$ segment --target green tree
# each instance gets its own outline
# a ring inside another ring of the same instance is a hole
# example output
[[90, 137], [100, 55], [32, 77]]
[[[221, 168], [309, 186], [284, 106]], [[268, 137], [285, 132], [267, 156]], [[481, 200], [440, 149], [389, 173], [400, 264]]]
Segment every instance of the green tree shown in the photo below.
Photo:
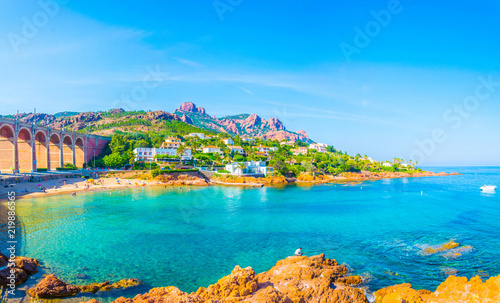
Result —
[[106, 166], [114, 168], [122, 167], [127, 162], [128, 158], [117, 153], [113, 153], [113, 154], [105, 156], [103, 159], [103, 161], [105, 165]]

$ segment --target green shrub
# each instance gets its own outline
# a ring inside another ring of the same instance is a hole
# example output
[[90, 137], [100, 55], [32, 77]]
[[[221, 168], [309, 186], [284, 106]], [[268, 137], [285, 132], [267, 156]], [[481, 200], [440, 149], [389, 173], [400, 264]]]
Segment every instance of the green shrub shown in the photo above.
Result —
[[46, 172], [49, 170], [46, 168], [37, 168], [37, 172]]
[[78, 169], [75, 167], [76, 168], [62, 167], [57, 167], [56, 170], [59, 171], [72, 171]]
[[223, 170], [219, 170], [216, 172], [221, 173], [230, 173], [230, 171], [222, 169]]
[[77, 170], [77, 168], [74, 164], [70, 163], [65, 163], [64, 166], [64, 168], [67, 168], [69, 170]]

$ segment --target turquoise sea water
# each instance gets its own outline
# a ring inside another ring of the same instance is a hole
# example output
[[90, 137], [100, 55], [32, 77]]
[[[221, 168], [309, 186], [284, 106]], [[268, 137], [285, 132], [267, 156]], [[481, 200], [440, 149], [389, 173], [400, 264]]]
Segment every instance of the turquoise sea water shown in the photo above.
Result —
[[[492, 194], [482, 193], [478, 188], [486, 183], [500, 185], [500, 167], [448, 167], [427, 169], [434, 171], [460, 172], [464, 175], [456, 176], [380, 180], [351, 185], [288, 186], [279, 188], [201, 187], [167, 188], [130, 189], [123, 194], [119, 191], [82, 194], [76, 197], [60, 196], [18, 201], [17, 206], [22, 235], [22, 248], [18, 254], [41, 259], [51, 272], [67, 282], [82, 284], [107, 280], [114, 282], [124, 278], [139, 278], [145, 283], [142, 287], [122, 293], [100, 294], [102, 300], [107, 301], [123, 294], [131, 297], [152, 287], [174, 285], [185, 291], [194, 291], [200, 286], [208, 286], [231, 272], [235, 265], [251, 266], [258, 272], [268, 270], [279, 260], [291, 255], [300, 245], [308, 255], [323, 253], [341, 263], [347, 263], [355, 274], [361, 274], [369, 278], [367, 285], [371, 291], [393, 284], [408, 282], [417, 288], [435, 289], [446, 277], [444, 271], [457, 270], [459, 275], [470, 277], [474, 275], [491, 276], [500, 274], [500, 192]], [[452, 260], [439, 254], [427, 256], [421, 254], [421, 248], [446, 242], [452, 239], [474, 249]], [[5, 236], [5, 224], [1, 232]]]

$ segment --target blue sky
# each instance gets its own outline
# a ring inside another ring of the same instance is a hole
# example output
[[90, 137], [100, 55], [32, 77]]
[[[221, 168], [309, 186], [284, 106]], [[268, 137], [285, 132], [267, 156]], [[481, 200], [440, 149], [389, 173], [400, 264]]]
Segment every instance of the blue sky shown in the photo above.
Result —
[[264, 118], [279, 117], [291, 131], [305, 130], [313, 140], [327, 143], [353, 154], [367, 154], [378, 160], [398, 158], [418, 160], [421, 165], [500, 165], [500, 137], [497, 132], [500, 127], [500, 45], [498, 38], [500, 3], [493, 1], [459, 1], [438, 3], [429, 1], [289, 1], [285, 3], [241, 0], [194, 1], [98, 1], [58, 0], [26, 1], [0, 0], [0, 81], [0, 114], [37, 111], [44, 112], [104, 110], [120, 106], [128, 110], [144, 109], [172, 111], [185, 101], [191, 101], [217, 116], [242, 113], [256, 113]]

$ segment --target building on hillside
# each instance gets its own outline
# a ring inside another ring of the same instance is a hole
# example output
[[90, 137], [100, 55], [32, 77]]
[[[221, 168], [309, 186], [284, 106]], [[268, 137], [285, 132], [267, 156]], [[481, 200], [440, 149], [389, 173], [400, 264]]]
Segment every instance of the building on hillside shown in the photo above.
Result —
[[222, 152], [220, 148], [221, 147], [213, 146], [205, 146], [203, 149], [203, 153], [217, 153], [222, 154]]
[[237, 162], [229, 163], [224, 168], [232, 174], [240, 175], [241, 174], [261, 174], [266, 175], [270, 173], [274, 172], [274, 168], [266, 166], [264, 161], [249, 161], [245, 162]]
[[266, 157], [266, 158], [268, 157], [268, 153], [264, 152], [260, 152], [259, 151], [255, 152], [256, 157], [257, 156]]
[[234, 144], [234, 140], [231, 138], [225, 138], [221, 140], [227, 145], [232, 145]]
[[255, 139], [250, 137], [248, 137], [244, 136], [246, 137], [241, 137], [241, 139], [242, 141], [251, 143], [255, 142]]
[[303, 155], [307, 154], [307, 152], [308, 148], [306, 147], [296, 147], [298, 148], [291, 149], [291, 152], [295, 155], [303, 154]]
[[202, 133], [191, 133], [185, 136], [186, 137], [196, 137], [200, 139], [204, 139], [207, 137]]
[[[177, 149], [171, 148], [135, 148], [133, 152], [134, 152], [135, 156], [135, 161], [137, 162], [144, 161], [148, 162], [155, 161], [155, 155], [159, 155], [178, 156]], [[183, 153], [180, 157], [180, 160], [187, 161], [192, 159], [191, 149], [185, 148]]]
[[292, 148], [295, 144], [295, 142], [291, 141], [282, 141], [284, 142], [280, 142], [281, 147], [282, 146], [286, 145], [288, 146], [292, 146]]
[[240, 146], [228, 146], [228, 149], [229, 147], [231, 153], [243, 155], [245, 154], [244, 149]]
[[162, 143], [161, 148], [168, 149], [177, 149], [182, 143], [180, 139], [173, 137], [168, 137], [170, 138], [166, 138], [164, 142]]
[[269, 151], [273, 151], [274, 152], [278, 151], [279, 148], [277, 147], [269, 147]]
[[393, 165], [389, 162], [385, 162], [381, 165], [383, 166], [386, 167], [390, 167]]
[[322, 153], [326, 152], [326, 147], [328, 147], [328, 145], [323, 143], [311, 143], [308, 148], [311, 149], [317, 150], [318, 152], [322, 152]]
[[255, 146], [254, 149], [255, 147], [258, 151], [259, 152], [265, 154], [267, 156], [269, 152], [269, 147], [263, 146]]

